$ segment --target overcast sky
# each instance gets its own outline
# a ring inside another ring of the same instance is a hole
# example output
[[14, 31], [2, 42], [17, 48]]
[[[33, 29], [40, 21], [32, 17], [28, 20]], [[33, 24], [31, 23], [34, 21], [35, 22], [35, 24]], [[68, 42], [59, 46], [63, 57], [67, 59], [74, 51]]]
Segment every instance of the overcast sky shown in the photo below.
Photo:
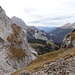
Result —
[[13, 16], [19, 17], [20, 18], [28, 25], [41, 26], [51, 26], [51, 27], [64, 25], [65, 23], [72, 22], [70, 23], [75, 22], [75, 0], [0, 0], [0, 3], [3, 8], [6, 12], [7, 15], [11, 18]]

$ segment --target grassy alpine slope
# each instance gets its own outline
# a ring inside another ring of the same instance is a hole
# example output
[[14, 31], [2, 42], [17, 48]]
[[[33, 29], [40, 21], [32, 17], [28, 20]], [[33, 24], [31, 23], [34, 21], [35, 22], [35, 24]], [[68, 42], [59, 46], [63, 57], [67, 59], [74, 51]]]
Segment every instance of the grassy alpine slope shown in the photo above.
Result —
[[75, 56], [75, 48], [71, 48], [73, 49], [69, 49], [63, 50], [65, 49], [55, 51], [48, 53], [45, 54], [40, 56], [31, 62], [30, 65], [17, 71], [16, 72], [11, 74], [12, 75], [18, 75], [20, 71], [21, 72], [23, 70], [27, 70], [31, 72], [37, 71], [38, 70], [42, 67], [44, 66], [42, 65], [47, 65], [52, 62], [57, 60], [58, 59], [62, 58], [66, 59], [71, 57], [74, 56]]

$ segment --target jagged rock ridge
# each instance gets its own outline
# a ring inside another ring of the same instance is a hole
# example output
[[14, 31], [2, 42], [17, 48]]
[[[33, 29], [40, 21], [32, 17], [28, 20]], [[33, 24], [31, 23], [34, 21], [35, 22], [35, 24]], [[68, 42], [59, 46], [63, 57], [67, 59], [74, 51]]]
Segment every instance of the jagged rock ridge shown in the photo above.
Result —
[[7, 17], [4, 10], [3, 10], [1, 6], [0, 7], [0, 72], [1, 74], [0, 75], [8, 75], [8, 73], [10, 73], [16, 70], [17, 69], [27, 66], [31, 61], [32, 60], [37, 56], [34, 56], [38, 54], [34, 51], [36, 50], [34, 50], [28, 45], [26, 35], [26, 30], [22, 28], [16, 24], [13, 23], [10, 18]]
[[27, 31], [27, 24], [26, 26], [25, 22], [21, 21], [23, 20], [17, 17], [13, 16], [11, 19], [13, 23], [15, 23], [19, 26]]

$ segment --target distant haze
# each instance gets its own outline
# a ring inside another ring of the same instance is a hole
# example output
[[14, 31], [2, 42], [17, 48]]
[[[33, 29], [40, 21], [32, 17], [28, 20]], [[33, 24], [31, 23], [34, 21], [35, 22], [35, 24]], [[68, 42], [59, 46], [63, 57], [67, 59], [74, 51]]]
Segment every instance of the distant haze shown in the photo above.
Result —
[[21, 18], [27, 25], [39, 26], [54, 27], [63, 25], [69, 22], [75, 22], [75, 0], [0, 0], [0, 4], [4, 9], [6, 12], [6, 13], [10, 18], [14, 16]]
[[47, 33], [49, 33], [55, 30], [57, 27], [46, 27], [40, 26], [36, 26], [36, 28], [39, 28], [37, 29], [42, 30], [46, 32]]

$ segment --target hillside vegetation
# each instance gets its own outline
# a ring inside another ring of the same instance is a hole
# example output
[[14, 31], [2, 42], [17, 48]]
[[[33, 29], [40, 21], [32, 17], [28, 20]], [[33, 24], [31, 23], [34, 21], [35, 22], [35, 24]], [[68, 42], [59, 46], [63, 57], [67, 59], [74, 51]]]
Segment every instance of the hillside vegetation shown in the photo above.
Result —
[[29, 42], [32, 48], [33, 46], [34, 50], [35, 48], [38, 53], [38, 55], [42, 55], [46, 53], [48, 53], [55, 50], [58, 50], [60, 48], [55, 44], [53, 44], [55, 43], [49, 40], [46, 40], [36, 39], [34, 40], [30, 40]]

